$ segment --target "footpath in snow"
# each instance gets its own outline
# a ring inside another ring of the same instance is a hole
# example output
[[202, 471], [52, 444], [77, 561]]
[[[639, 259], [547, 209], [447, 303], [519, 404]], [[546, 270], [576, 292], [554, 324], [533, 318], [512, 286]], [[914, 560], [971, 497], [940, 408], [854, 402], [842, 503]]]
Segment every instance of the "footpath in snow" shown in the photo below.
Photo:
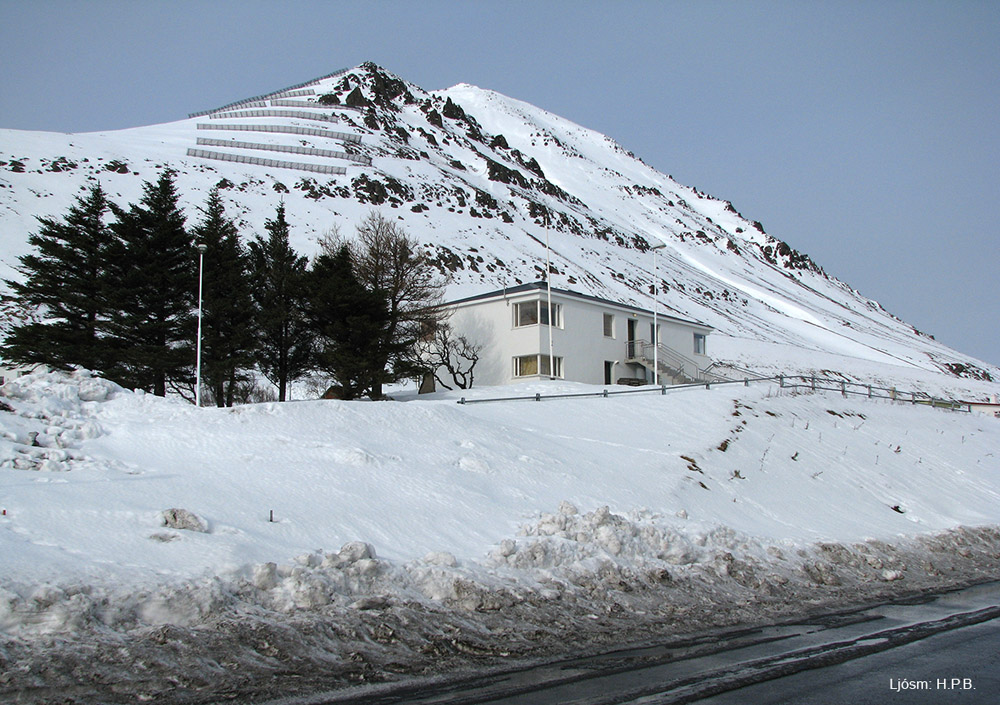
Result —
[[[752, 623], [904, 591], [927, 590], [996, 576], [1000, 544], [1000, 423], [990, 417], [828, 394], [794, 394], [769, 385], [592, 399], [459, 405], [451, 393], [399, 403], [311, 401], [206, 410], [121, 389], [107, 381], [81, 374], [32, 374], [4, 385], [0, 419], [0, 695], [41, 703], [59, 693], [82, 702], [133, 702], [137, 696], [196, 703], [267, 680], [280, 690], [291, 687], [274, 674], [294, 672], [298, 690], [480, 666], [618, 641]], [[548, 392], [580, 390], [578, 385], [542, 385]]]

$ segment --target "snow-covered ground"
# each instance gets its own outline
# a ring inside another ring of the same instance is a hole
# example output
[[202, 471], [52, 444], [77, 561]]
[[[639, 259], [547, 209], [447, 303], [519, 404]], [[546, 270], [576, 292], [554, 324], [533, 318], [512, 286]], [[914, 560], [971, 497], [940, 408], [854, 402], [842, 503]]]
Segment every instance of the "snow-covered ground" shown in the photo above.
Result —
[[[891, 589], [922, 589], [996, 574], [1000, 517], [1000, 419], [830, 393], [798, 394], [765, 383], [586, 399], [459, 404], [456, 399], [496, 396], [497, 388], [419, 397], [402, 392], [396, 402], [301, 401], [215, 409], [123, 390], [101, 379], [79, 374], [33, 374], [4, 384], [0, 417], [0, 691], [41, 702], [62, 688], [87, 702], [86, 673], [128, 683], [121, 698], [227, 684], [283, 669], [291, 657], [347, 681], [431, 670], [456, 660], [550, 651], [584, 640], [634, 622], [635, 637], [651, 629], [687, 629], [760, 619], [831, 601], [858, 600]], [[544, 383], [501, 389], [504, 396], [596, 390], [579, 385]], [[106, 687], [93, 702], [116, 702]]]

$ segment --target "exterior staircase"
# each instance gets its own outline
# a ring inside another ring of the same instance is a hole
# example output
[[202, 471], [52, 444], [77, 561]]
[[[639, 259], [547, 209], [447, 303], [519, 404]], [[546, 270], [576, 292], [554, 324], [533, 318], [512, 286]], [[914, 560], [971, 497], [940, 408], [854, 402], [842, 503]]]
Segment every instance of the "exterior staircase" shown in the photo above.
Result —
[[661, 343], [654, 344], [644, 339], [638, 339], [626, 342], [626, 362], [640, 364], [652, 371], [658, 363], [661, 382], [666, 378], [673, 384], [710, 383], [730, 380], [726, 377], [710, 370], [711, 365], [707, 368], [701, 368], [696, 361]]

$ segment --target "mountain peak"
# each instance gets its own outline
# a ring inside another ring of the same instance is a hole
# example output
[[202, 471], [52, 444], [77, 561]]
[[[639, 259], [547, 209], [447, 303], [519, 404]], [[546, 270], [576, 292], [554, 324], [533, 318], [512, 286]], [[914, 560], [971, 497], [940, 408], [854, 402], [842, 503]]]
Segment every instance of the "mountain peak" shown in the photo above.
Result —
[[375, 105], [385, 108], [393, 108], [398, 101], [407, 104], [416, 103], [410, 84], [373, 62], [366, 62], [353, 69], [343, 72], [331, 85], [323, 84], [330, 91], [324, 95], [335, 96], [346, 104], [351, 104], [348, 100], [348, 96], [354, 96], [353, 101], [358, 107]]

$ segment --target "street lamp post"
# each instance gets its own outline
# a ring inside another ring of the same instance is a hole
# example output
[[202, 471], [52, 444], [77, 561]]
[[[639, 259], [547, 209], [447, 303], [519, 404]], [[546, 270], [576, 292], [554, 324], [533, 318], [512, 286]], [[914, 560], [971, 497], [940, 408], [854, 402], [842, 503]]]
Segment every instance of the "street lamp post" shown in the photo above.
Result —
[[204, 254], [207, 248], [205, 244], [199, 243], [197, 247], [199, 254], [198, 293], [198, 319], [197, 332], [196, 355], [196, 381], [195, 394], [197, 407], [201, 407], [201, 358], [202, 336], [202, 305], [203, 283], [203, 262]]
[[658, 340], [658, 275], [657, 250], [665, 248], [665, 243], [661, 243], [650, 248], [653, 252], [654, 271], [653, 286], [654, 303], [653, 310], [653, 322], [652, 341], [654, 349], [654, 384], [660, 385], [660, 374], [658, 360], [658, 349], [659, 345]]

